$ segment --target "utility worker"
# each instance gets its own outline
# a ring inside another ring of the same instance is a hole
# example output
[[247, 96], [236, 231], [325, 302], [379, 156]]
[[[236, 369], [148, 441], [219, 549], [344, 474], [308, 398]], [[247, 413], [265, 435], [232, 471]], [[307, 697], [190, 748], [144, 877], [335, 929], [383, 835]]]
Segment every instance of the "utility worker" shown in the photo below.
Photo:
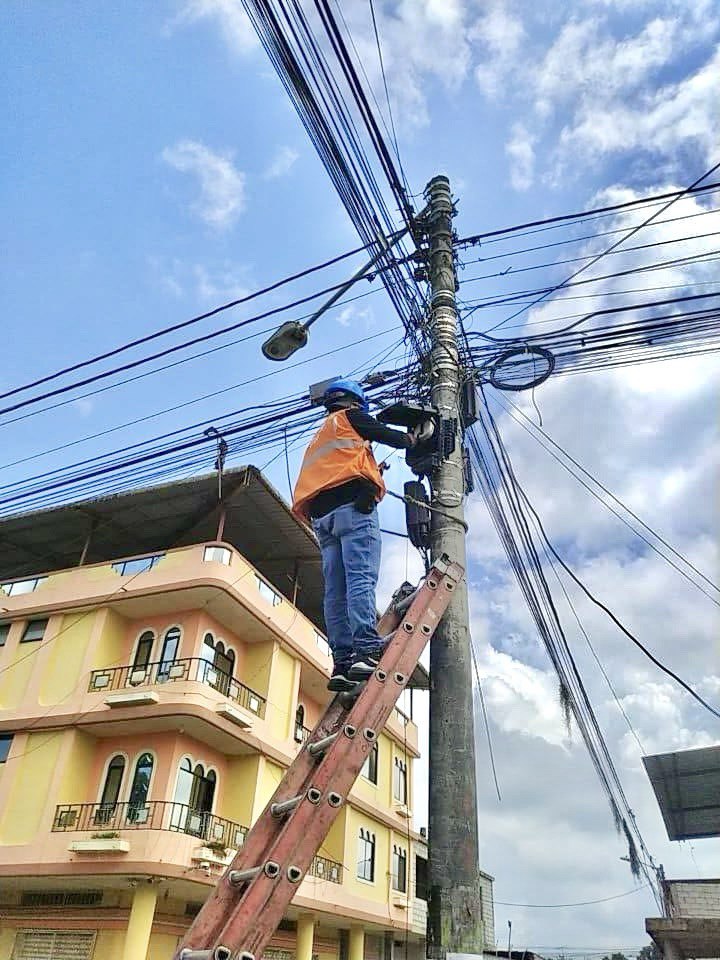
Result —
[[293, 497], [293, 514], [312, 524], [321, 549], [324, 586], [324, 611], [328, 640], [335, 666], [327, 689], [338, 691], [347, 690], [372, 674], [382, 654], [383, 642], [377, 631], [375, 594], [379, 574], [381, 541], [376, 505], [384, 496], [385, 488], [380, 469], [372, 453], [371, 440], [405, 450], [416, 443], [415, 435], [388, 428], [369, 415], [367, 398], [360, 384], [350, 379], [337, 379], [326, 390], [322, 400], [329, 414], [306, 450]]

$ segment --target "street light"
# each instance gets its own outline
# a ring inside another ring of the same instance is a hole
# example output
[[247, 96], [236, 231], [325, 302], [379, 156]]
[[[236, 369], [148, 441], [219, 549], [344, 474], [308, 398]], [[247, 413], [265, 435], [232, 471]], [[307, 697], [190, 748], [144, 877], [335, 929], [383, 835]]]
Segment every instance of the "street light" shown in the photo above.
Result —
[[322, 306], [303, 325], [297, 321], [286, 321], [262, 344], [262, 352], [267, 359], [278, 361], [285, 360], [308, 343], [308, 328], [350, 289], [356, 281], [364, 277], [390, 248], [396, 244], [408, 231], [407, 227], [395, 233], [390, 238], [378, 237], [379, 249], [368, 262], [355, 273], [346, 283], [342, 284]]

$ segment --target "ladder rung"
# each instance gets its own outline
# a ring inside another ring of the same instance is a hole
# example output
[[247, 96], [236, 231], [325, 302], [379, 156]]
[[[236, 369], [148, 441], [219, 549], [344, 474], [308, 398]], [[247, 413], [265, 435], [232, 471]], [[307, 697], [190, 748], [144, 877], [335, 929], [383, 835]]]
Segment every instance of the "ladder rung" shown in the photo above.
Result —
[[271, 804], [271, 815], [275, 818], [280, 818], [293, 811], [303, 798], [304, 794], [301, 794], [284, 801]]
[[280, 874], [280, 865], [272, 860], [268, 860], [264, 865], [247, 868], [243, 870], [231, 870], [228, 875], [228, 880], [232, 886], [238, 886], [252, 880], [263, 871], [269, 879], [274, 879]]
[[309, 744], [308, 745], [307, 749], [311, 756], [316, 757], [324, 753], [338, 737], [338, 733], [335, 733]]
[[231, 951], [227, 948], [221, 946], [214, 949], [206, 949], [198, 950], [187, 948], [183, 949], [180, 955], [180, 960], [230, 960], [232, 955]]
[[258, 866], [239, 871], [229, 871], [228, 880], [231, 885], [236, 886], [254, 879], [262, 871], [262, 867]]

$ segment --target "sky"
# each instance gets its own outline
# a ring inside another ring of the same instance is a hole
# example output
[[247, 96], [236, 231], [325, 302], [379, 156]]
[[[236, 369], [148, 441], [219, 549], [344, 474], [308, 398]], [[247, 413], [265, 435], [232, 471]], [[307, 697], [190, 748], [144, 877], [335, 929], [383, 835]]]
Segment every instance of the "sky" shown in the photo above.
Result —
[[[5, 391], [234, 298], [359, 245], [355, 231], [237, 0], [159, 0], [155, 4], [28, 3], [5, 2], [0, 45], [3, 143], [0, 147], [0, 295], [3, 342], [0, 388]], [[414, 195], [437, 173], [448, 174], [459, 205], [456, 226], [460, 236], [681, 188], [719, 161], [720, 10], [703, 0], [579, 0], [571, 6], [548, 0], [374, 0], [402, 165]], [[712, 355], [551, 379], [529, 395], [488, 393], [517, 473], [557, 548], [584, 580], [655, 653], [716, 705], [720, 702], [718, 607], [680, 577], [551, 459], [500, 403], [512, 401], [585, 467], [705, 573], [717, 581], [718, 359]], [[481, 500], [468, 501], [472, 623], [502, 799], [494, 791], [484, 728], [477, 717], [478, 794], [482, 868], [495, 877], [496, 935], [504, 945], [510, 920], [514, 948], [633, 951], [647, 942], [643, 918], [656, 912], [647, 889], [636, 890], [609, 812], [580, 739], [564, 727], [555, 678]], [[3, 415], [2, 485], [247, 406], [303, 392], [310, 383], [402, 359], [400, 324], [378, 283], [360, 287], [363, 298], [330, 312], [312, 329], [309, 346], [286, 367], [262, 359], [259, 336], [237, 343], [237, 331], [211, 341], [222, 350], [104, 392], [78, 391], [61, 406], [37, 413], [42, 404]], [[641, 762], [642, 755], [717, 742], [717, 722], [643, 658], [598, 610], [567, 588], [632, 729], [566, 607], [561, 612], [595, 709], [648, 848], [670, 877], [716, 876], [720, 840], [669, 843]], [[571, 248], [511, 258], [532, 237], [467, 252], [463, 260], [498, 257], [460, 269], [461, 299], [494, 295], [562, 280], [570, 268], [556, 260], [599, 251], [604, 241], [591, 237]], [[679, 200], [672, 213], [704, 216], [645, 228], [632, 243], [684, 239], [674, 256], [707, 255], [716, 250], [720, 221], [711, 196]], [[508, 337], [528, 322], [548, 330], [564, 315], [613, 303], [629, 282], [622, 277], [593, 286], [594, 299], [546, 302], [507, 326]], [[385, 123], [389, 121], [367, 2], [350, 0], [343, 10]], [[260, 300], [267, 310], [343, 280], [362, 262], [355, 258]], [[403, 542], [390, 536], [385, 542], [381, 598], [420, 567]], [[696, 263], [653, 271], [652, 285], [712, 289], [714, 264]], [[284, 458], [275, 450], [253, 457], [283, 494], [289, 494]], [[201, 335], [253, 315], [250, 304], [190, 330]], [[631, 251], [613, 256], [611, 270], [630, 269], [657, 256]], [[640, 215], [626, 212], [601, 222], [603, 229], [631, 228]], [[549, 909], [504, 904], [563, 904], [624, 895], [590, 906]], [[502, 308], [472, 317], [477, 332], [507, 316]], [[382, 524], [396, 530], [403, 522], [395, 504], [385, 501]], [[426, 771], [419, 770], [415, 818], [423, 824]], [[476, 277], [549, 262], [526, 276]], [[388, 483], [398, 490], [406, 474], [395, 456]], [[297, 472], [302, 447], [290, 447], [290, 474]]]

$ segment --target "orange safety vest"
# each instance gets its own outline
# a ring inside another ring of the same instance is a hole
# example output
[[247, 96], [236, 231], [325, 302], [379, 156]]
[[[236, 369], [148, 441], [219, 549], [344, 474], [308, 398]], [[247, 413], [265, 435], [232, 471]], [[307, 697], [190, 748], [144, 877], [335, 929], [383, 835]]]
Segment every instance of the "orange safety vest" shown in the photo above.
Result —
[[378, 503], [385, 495], [386, 489], [369, 441], [364, 440], [350, 424], [345, 410], [340, 410], [328, 415], [306, 450], [294, 491], [292, 513], [305, 521], [309, 520], [308, 503], [319, 493], [358, 478], [366, 478], [376, 487], [375, 497]]

